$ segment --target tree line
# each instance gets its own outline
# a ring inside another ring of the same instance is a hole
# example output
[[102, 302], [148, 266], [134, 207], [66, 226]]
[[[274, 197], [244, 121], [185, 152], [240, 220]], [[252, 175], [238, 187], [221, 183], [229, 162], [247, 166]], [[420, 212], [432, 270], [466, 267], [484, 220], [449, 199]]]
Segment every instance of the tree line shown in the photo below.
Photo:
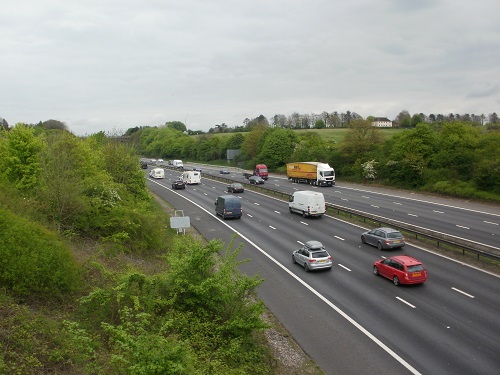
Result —
[[470, 198], [498, 199], [500, 192], [500, 160], [497, 155], [500, 148], [500, 129], [497, 122], [490, 122], [486, 126], [474, 121], [465, 121], [456, 117], [433, 122], [419, 121], [411, 121], [414, 116], [410, 118], [410, 127], [388, 137], [387, 130], [373, 127], [370, 119], [355, 118], [344, 131], [345, 135], [339, 143], [324, 136], [322, 132], [332, 130], [321, 128], [299, 133], [289, 128], [271, 126], [257, 117], [250, 131], [231, 134], [205, 134], [192, 136], [167, 126], [141, 128], [129, 135], [143, 155], [163, 159], [180, 158], [193, 161], [226, 163], [227, 149], [239, 149], [241, 152], [232, 163], [249, 169], [258, 163], [265, 163], [272, 172], [284, 172], [286, 163], [298, 161], [319, 161], [326, 162], [336, 169], [337, 177], [348, 181], [386, 184], [397, 187], [423, 190]]
[[[276, 114], [269, 119], [262, 115], [253, 119], [245, 118], [241, 125], [236, 125], [232, 127], [224, 123], [215, 125], [208, 130], [208, 133], [218, 133], [247, 132], [258, 126], [264, 125], [265, 126], [295, 129], [301, 129], [344, 128], [348, 127], [353, 120], [364, 119], [361, 115], [348, 110], [344, 112], [337, 111], [329, 112], [324, 111], [320, 114], [311, 113], [302, 114], [295, 112], [287, 116], [283, 114]], [[392, 120], [395, 127], [411, 128], [422, 122], [431, 123], [436, 123], [460, 121], [483, 125], [487, 124], [491, 127], [496, 127], [500, 126], [500, 121], [496, 112], [487, 115], [463, 114], [454, 113], [444, 114], [432, 114], [416, 113], [412, 115], [406, 110], [403, 110]], [[202, 131], [187, 130], [188, 134], [192, 135], [205, 133]], [[370, 115], [365, 119], [369, 121], [374, 121], [375, 116]]]

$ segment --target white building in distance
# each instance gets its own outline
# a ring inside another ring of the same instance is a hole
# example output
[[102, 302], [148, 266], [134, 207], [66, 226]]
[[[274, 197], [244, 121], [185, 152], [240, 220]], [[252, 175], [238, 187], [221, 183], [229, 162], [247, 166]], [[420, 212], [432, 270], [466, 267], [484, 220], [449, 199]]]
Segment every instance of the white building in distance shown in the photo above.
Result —
[[372, 126], [377, 127], [393, 127], [393, 122], [385, 117], [376, 117], [372, 123]]

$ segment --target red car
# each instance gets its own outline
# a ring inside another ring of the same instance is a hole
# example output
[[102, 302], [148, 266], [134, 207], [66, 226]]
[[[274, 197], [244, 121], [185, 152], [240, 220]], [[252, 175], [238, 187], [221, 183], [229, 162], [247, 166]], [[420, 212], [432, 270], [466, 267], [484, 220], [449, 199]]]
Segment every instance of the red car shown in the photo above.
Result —
[[425, 282], [427, 278], [427, 272], [423, 264], [414, 258], [406, 255], [402, 255], [398, 256], [394, 256], [390, 258], [380, 260], [375, 262], [373, 268], [373, 274], [383, 276], [393, 281], [394, 285], [398, 286], [401, 284], [416, 284]]

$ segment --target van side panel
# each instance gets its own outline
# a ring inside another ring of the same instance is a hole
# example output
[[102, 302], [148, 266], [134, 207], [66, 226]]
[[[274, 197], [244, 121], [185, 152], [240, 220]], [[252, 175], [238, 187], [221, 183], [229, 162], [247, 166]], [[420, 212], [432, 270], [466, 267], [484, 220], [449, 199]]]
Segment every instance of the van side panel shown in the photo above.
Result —
[[238, 198], [231, 195], [225, 195], [217, 197], [216, 206], [216, 214], [220, 215], [223, 219], [230, 218], [241, 218], [242, 212], [241, 202]]
[[321, 193], [310, 191], [298, 191], [293, 193], [292, 197], [289, 203], [289, 208], [290, 212], [296, 212], [304, 215], [305, 216], [322, 216], [325, 212], [325, 202], [323, 194]]

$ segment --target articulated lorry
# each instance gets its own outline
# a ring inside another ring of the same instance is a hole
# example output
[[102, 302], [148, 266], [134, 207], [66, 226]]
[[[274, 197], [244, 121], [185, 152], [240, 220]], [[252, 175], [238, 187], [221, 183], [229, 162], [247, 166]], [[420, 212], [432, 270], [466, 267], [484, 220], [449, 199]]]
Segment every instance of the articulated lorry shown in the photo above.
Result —
[[264, 164], [257, 164], [253, 172], [243, 172], [243, 176], [248, 179], [249, 177], [254, 176], [252, 175], [258, 176], [265, 180], [269, 179], [268, 178], [268, 170], [266, 165]]
[[335, 170], [326, 163], [314, 162], [296, 162], [296, 163], [287, 163], [287, 178], [293, 182], [300, 182], [307, 183], [311, 185], [322, 186], [331, 186], [335, 185]]

